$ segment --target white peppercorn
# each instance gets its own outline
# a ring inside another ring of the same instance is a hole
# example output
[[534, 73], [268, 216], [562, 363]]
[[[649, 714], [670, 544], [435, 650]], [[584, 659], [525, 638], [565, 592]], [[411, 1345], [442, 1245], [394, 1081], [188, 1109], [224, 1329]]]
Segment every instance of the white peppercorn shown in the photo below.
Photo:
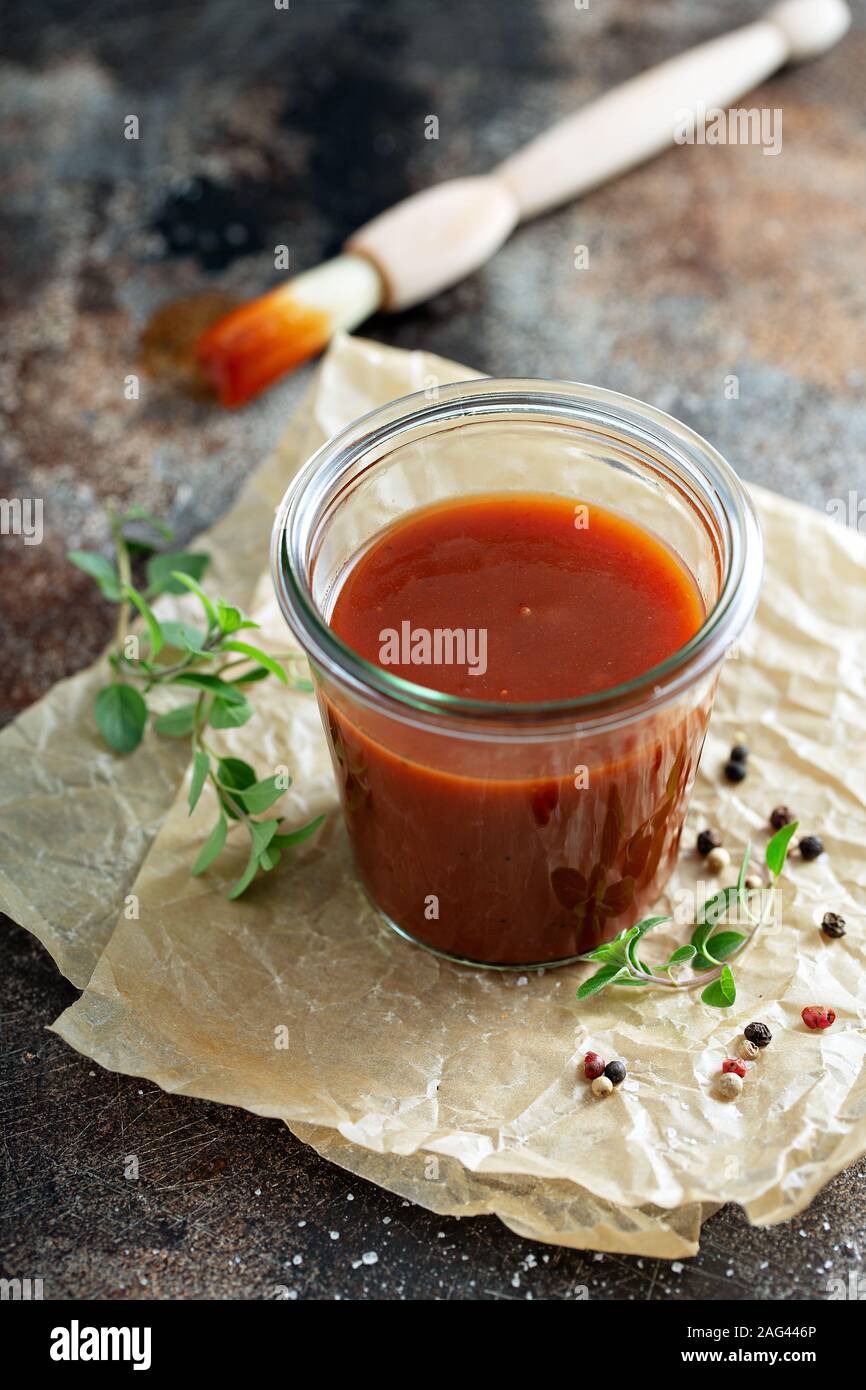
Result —
[[712, 874], [718, 874], [731, 863], [730, 856], [727, 850], [722, 847], [717, 847], [712, 849], [708, 855], [706, 860], [708, 869]]
[[743, 1086], [743, 1079], [735, 1072], [728, 1072], [719, 1076], [717, 1084], [718, 1093], [723, 1098], [727, 1100], [734, 1099], [741, 1093]]
[[595, 1097], [600, 1098], [610, 1094], [613, 1090], [613, 1083], [603, 1074], [593, 1081], [591, 1089]]

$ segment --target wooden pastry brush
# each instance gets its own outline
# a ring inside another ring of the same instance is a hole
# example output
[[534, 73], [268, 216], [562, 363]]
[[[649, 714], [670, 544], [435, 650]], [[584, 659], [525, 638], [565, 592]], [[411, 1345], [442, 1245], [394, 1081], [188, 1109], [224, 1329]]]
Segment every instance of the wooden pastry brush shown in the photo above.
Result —
[[379, 309], [393, 313], [411, 307], [459, 281], [486, 262], [519, 223], [574, 198], [660, 152], [675, 141], [679, 112], [726, 107], [790, 61], [803, 61], [825, 52], [846, 33], [851, 18], [844, 0], [782, 0], [764, 18], [656, 66], [596, 100], [539, 137], [485, 176], [453, 179], [412, 196], [372, 220], [348, 239], [344, 253], [227, 314], [203, 334], [196, 344], [197, 359], [225, 406], [239, 406], [325, 346], [336, 331], [353, 329]]

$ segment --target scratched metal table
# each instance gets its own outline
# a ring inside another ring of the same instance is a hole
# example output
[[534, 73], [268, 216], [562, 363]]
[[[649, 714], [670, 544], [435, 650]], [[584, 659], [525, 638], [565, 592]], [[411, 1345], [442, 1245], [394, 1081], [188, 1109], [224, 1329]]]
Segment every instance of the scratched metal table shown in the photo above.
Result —
[[[273, 247], [288, 245], [293, 269], [317, 263], [368, 215], [436, 179], [483, 170], [559, 116], [644, 66], [760, 13], [760, 5], [617, 0], [580, 9], [568, 1], [428, 4], [423, 0], [248, 6], [221, 0], [180, 8], [170, 0], [35, 7], [6, 5], [0, 235], [5, 347], [0, 495], [45, 498], [45, 538], [40, 546], [1, 543], [2, 717], [7, 719], [96, 654], [109, 637], [110, 617], [87, 579], [64, 563], [66, 545], [104, 541], [103, 503], [137, 501], [169, 517], [183, 540], [215, 520], [274, 441], [309, 377], [305, 371], [234, 416], [149, 381], [137, 402], [124, 399], [124, 377], [138, 369], [138, 334], [159, 304], [211, 288], [244, 296], [273, 282]], [[700, 1256], [681, 1265], [533, 1246], [490, 1219], [441, 1219], [329, 1166], [275, 1123], [101, 1071], [44, 1030], [76, 994], [32, 938], [12, 927], [3, 933], [4, 1159], [7, 1166], [3, 1274], [44, 1278], [46, 1296], [118, 1298], [300, 1298], [569, 1299], [585, 1284], [592, 1299], [826, 1298], [829, 1280], [859, 1267], [866, 1212], [863, 1163], [835, 1180], [794, 1224], [752, 1230], [737, 1209], [724, 1209], [706, 1224]], [[404, 347], [423, 346], [498, 374], [561, 376], [604, 384], [658, 403], [708, 434], [745, 475], [822, 509], [844, 504], [853, 525], [866, 488], [863, 279], [866, 34], [862, 13], [844, 44], [817, 63], [782, 74], [746, 104], [782, 111], [783, 150], [774, 156], [755, 146], [684, 146], [575, 205], [521, 230], [488, 268], [424, 308], [368, 325], [370, 335]], [[140, 1181], [124, 1179], [123, 1156], [139, 1155]], [[123, 138], [127, 116], [138, 116], [138, 140]]]

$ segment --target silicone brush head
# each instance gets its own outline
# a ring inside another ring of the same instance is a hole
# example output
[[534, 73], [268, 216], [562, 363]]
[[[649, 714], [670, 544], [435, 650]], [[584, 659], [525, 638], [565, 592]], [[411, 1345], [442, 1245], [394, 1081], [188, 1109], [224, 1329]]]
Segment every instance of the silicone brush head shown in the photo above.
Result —
[[336, 331], [353, 329], [378, 308], [382, 298], [382, 283], [371, 262], [357, 255], [342, 255], [233, 310], [206, 330], [196, 342], [196, 356], [202, 370], [224, 406], [235, 407], [249, 401], [284, 375], [323, 349]]

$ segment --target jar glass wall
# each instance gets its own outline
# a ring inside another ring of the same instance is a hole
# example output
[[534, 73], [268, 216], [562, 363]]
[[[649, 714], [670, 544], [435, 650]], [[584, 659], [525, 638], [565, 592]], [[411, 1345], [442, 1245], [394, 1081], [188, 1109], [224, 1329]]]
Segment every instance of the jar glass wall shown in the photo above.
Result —
[[[659, 895], [673, 866], [722, 661], [755, 608], [763, 563], [760, 533], [751, 501], [730, 466], [695, 432], [641, 402], [596, 388], [558, 382], [481, 380], [403, 398], [358, 420], [318, 450], [292, 482], [276, 519], [272, 552], [275, 585], [283, 613], [310, 660], [359, 875], [372, 901], [389, 924], [409, 939], [464, 963], [511, 967], [565, 963], [640, 918]], [[383, 529], [416, 509], [447, 499], [508, 492], [549, 493], [615, 511], [654, 533], [679, 558], [700, 589], [706, 617], [695, 637], [661, 664], [621, 686], [595, 694], [531, 704], [509, 704], [456, 697], [404, 680], [353, 652], [328, 625], [336, 598], [351, 566]]]

